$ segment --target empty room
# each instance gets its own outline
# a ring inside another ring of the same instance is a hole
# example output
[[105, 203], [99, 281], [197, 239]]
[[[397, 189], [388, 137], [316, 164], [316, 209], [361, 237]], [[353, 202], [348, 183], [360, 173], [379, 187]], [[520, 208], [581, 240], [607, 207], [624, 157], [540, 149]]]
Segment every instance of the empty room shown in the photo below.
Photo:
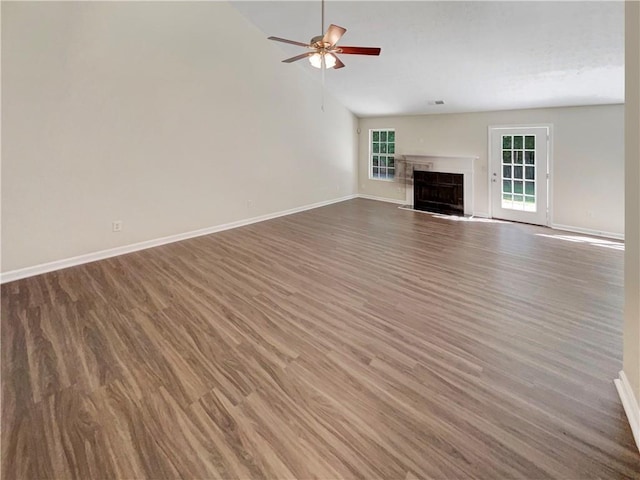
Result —
[[326, 1], [1, 1], [1, 475], [3, 479], [487, 479], [640, 479], [640, 2]]

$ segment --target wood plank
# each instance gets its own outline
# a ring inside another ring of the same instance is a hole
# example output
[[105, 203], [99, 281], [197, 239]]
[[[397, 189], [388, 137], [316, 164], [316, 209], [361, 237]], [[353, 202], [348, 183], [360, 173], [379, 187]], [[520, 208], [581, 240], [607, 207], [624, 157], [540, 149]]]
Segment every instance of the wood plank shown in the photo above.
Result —
[[622, 244], [593, 242], [586, 237], [526, 225], [454, 219], [403, 210], [389, 204], [358, 199], [322, 208], [6, 284], [1, 289], [2, 476], [14, 479], [51, 478], [536, 478], [640, 478], [640, 459], [612, 381], [622, 366]]

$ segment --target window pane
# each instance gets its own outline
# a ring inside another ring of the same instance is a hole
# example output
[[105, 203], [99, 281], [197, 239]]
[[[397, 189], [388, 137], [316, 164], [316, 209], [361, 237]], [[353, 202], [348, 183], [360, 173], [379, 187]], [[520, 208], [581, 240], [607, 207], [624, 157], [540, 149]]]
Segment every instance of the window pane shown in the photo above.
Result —
[[378, 166], [379, 164], [379, 157], [377, 156], [373, 156], [373, 166]]
[[525, 148], [528, 149], [535, 149], [535, 136], [531, 135], [532, 136], [526, 136], [525, 139]]
[[394, 178], [394, 174], [395, 170], [392, 168], [388, 168], [387, 170], [387, 174], [388, 178]]
[[373, 143], [373, 153], [379, 153], [380, 151], [379, 147], [379, 143]]
[[388, 134], [387, 141], [390, 142], [395, 142], [395, 132], [393, 131], [389, 131]]
[[522, 194], [523, 192], [523, 182], [521, 181], [514, 181], [514, 193]]
[[531, 165], [535, 164], [535, 152], [533, 151], [527, 151], [524, 153], [525, 163], [526, 164], [531, 164]]
[[512, 184], [511, 180], [503, 180], [503, 192], [510, 193], [512, 192]]
[[514, 166], [513, 177], [516, 179], [522, 179], [523, 177], [523, 167], [521, 166]]
[[394, 143], [389, 143], [387, 146], [388, 153], [395, 153], [395, 147]]
[[379, 159], [380, 160], [379, 164], [382, 168], [383, 167], [387, 166], [386, 160], [386, 156], [380, 156]]
[[535, 178], [535, 167], [531, 166], [527, 166], [526, 168], [525, 166], [525, 178], [529, 180], [534, 180]]
[[535, 197], [527, 196], [525, 196], [525, 202], [528, 203], [535, 203]]
[[373, 169], [373, 177], [379, 177], [379, 168], [375, 167]]
[[387, 144], [385, 143], [380, 143], [380, 153], [386, 153], [387, 151]]
[[379, 172], [379, 178], [384, 179], [382, 178], [386, 178], [386, 168], [380, 167]]
[[502, 140], [502, 145], [504, 149], [511, 149], [512, 147], [512, 137], [503, 135]]
[[374, 142], [378, 142], [379, 140], [379, 132], [377, 131], [373, 131], [372, 136], [373, 143]]
[[503, 168], [503, 178], [511, 178], [512, 171], [512, 167], [507, 165], [504, 165]]
[[394, 157], [388, 157], [387, 162], [388, 167], [390, 168], [394, 168]]
[[510, 194], [503, 194], [503, 199], [506, 200], [511, 201], [513, 198], [514, 197]]
[[382, 131], [381, 133], [380, 131], [380, 141], [382, 142], [386, 142], [387, 140], [387, 133], [386, 131]]
[[514, 195], [513, 198], [514, 201], [518, 202], [522, 202], [523, 200], [523, 196], [521, 195]]
[[523, 137], [521, 136], [514, 136], [514, 148], [517, 149], [522, 149], [523, 147]]
[[512, 152], [510, 151], [503, 151], [503, 163], [512, 163]]
[[535, 182], [525, 182], [525, 194], [530, 195], [535, 195]]
[[523, 162], [523, 151], [515, 151], [514, 154], [514, 163], [518, 164], [522, 164]]

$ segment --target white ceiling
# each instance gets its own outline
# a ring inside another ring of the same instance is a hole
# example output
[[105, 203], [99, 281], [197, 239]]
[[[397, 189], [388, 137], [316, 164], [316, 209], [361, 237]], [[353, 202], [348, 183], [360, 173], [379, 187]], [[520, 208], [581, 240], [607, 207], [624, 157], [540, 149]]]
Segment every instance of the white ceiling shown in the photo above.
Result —
[[[463, 112], [544, 107], [620, 103], [624, 102], [624, 2], [527, 2], [329, 1], [326, 5], [326, 24], [333, 23], [348, 28], [339, 45], [382, 47], [381, 57], [343, 55], [344, 69], [326, 71], [326, 88], [357, 116]], [[237, 1], [232, 4], [267, 36], [272, 35], [305, 42], [320, 32], [320, 1]], [[273, 42], [272, 47], [281, 51], [283, 59], [304, 52], [301, 47]], [[321, 73], [305, 60], [292, 64], [281, 64], [282, 69], [302, 68], [319, 78]], [[429, 105], [434, 100], [445, 100], [444, 106]]]

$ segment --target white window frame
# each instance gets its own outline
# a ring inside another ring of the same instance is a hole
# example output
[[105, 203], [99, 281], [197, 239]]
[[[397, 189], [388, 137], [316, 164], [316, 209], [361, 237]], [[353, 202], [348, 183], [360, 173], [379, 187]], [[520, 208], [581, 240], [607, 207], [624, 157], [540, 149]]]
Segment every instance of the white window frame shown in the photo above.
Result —
[[[387, 153], [381, 154], [388, 156], [394, 156], [394, 178], [381, 178], [373, 176], [373, 155], [374, 157], [373, 148], [373, 132], [383, 132], [383, 131], [396, 133], [395, 128], [380, 128], [375, 128], [369, 129], [368, 147], [369, 149], [368, 160], [368, 178], [371, 180], [389, 182], [394, 182], [395, 180], [397, 165], [395, 158], [398, 155], [395, 151], [391, 154]], [[397, 138], [394, 137], [394, 147], [397, 143]], [[380, 155], [380, 153], [378, 153], [374, 155]]]

